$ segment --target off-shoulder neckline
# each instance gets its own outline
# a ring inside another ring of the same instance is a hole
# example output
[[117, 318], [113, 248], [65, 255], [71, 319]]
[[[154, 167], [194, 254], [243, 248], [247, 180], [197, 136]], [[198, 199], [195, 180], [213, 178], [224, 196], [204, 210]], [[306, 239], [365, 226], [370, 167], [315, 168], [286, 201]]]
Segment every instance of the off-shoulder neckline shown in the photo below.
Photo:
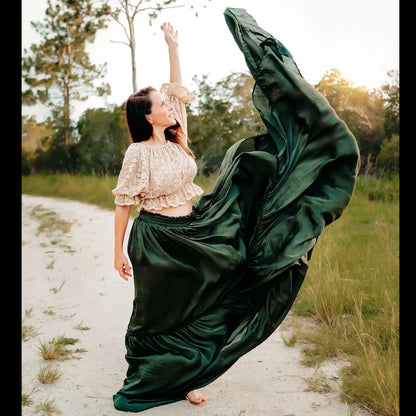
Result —
[[169, 140], [166, 140], [168, 141], [164, 144], [158, 145], [149, 145], [145, 144], [142, 142], [135, 142], [134, 144], [140, 145], [142, 147], [150, 149], [157, 149], [164, 148], [170, 144], [175, 144]]

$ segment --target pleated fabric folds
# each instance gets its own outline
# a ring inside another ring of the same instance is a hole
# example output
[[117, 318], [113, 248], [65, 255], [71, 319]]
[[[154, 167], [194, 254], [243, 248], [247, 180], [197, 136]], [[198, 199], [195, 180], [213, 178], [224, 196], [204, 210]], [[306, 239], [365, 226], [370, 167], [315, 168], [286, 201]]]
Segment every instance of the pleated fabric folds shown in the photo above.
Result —
[[128, 368], [123, 385], [113, 397], [115, 407], [120, 410], [136, 412], [184, 399], [189, 391], [209, 384], [230, 368], [239, 358], [257, 346], [273, 333], [288, 313], [304, 280], [313, 249], [324, 228], [340, 217], [352, 197], [360, 161], [356, 140], [344, 122], [338, 117], [325, 98], [303, 79], [291, 54], [283, 44], [258, 26], [255, 20], [243, 9], [227, 8], [224, 13], [225, 19], [255, 81], [252, 99], [267, 129], [264, 133], [238, 141], [226, 151], [214, 188], [197, 201], [191, 214], [183, 217], [168, 217], [144, 211], [134, 220], [128, 243], [128, 252], [134, 273], [134, 292], [133, 308], [125, 339]]

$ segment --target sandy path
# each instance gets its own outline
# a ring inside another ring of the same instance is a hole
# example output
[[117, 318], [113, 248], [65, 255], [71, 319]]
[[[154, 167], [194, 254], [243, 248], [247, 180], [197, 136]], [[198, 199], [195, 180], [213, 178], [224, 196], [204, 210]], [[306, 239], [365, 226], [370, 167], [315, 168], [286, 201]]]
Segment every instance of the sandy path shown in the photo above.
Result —
[[[113, 213], [90, 205], [58, 199], [22, 195], [22, 323], [36, 330], [34, 336], [22, 343], [22, 393], [31, 395], [32, 405], [22, 407], [22, 416], [37, 415], [36, 406], [50, 400], [63, 416], [111, 416], [126, 414], [114, 409], [111, 397], [121, 385], [126, 371], [124, 356], [124, 334], [132, 307], [133, 281], [124, 282], [113, 269]], [[356, 410], [353, 414], [347, 404], [340, 401], [338, 392], [322, 393], [308, 391], [308, 379], [317, 375], [316, 371], [300, 364], [301, 354], [300, 347], [287, 347], [281, 337], [284, 324], [272, 336], [261, 345], [241, 358], [229, 371], [204, 389], [210, 400], [204, 407], [195, 407], [184, 401], [140, 412], [144, 416], [305, 416], [309, 415], [330, 416], [369, 416], [367, 412]], [[40, 345], [62, 336], [80, 340], [70, 348], [85, 351], [74, 354], [75, 358], [61, 361], [43, 359], [39, 350]], [[72, 224], [69, 232], [56, 231], [39, 231], [40, 220], [33, 213], [55, 212], [61, 219]], [[39, 370], [49, 364], [63, 374], [55, 384], [42, 384], [38, 379]], [[335, 390], [339, 382], [337, 378], [338, 367], [337, 363], [329, 363], [318, 370]]]

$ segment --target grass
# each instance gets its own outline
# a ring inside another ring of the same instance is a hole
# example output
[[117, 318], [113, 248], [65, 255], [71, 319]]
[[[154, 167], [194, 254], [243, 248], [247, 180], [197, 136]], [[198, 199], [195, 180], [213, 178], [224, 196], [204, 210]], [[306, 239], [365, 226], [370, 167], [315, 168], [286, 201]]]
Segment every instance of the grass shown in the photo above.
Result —
[[[351, 364], [342, 370], [340, 388], [343, 400], [352, 404], [359, 404], [373, 413], [382, 416], [397, 416], [399, 412], [399, 178], [385, 179], [364, 178], [360, 176], [352, 199], [341, 218], [324, 229], [313, 252], [307, 276], [291, 311], [292, 316], [301, 316], [314, 321], [313, 331], [305, 328], [298, 333], [286, 336], [284, 342], [288, 345], [299, 343], [305, 346], [303, 350], [303, 362], [307, 365], [317, 367], [324, 361], [336, 357], [347, 361]], [[114, 199], [111, 191], [116, 185], [117, 177], [88, 177], [65, 175], [48, 176], [36, 175], [22, 178], [22, 192], [26, 194], [59, 197], [93, 204], [101, 208], [114, 210]], [[207, 192], [212, 187], [215, 178], [197, 177], [195, 182]], [[325, 381], [319, 381], [317, 389], [321, 383], [325, 387]]]
[[33, 309], [34, 308], [30, 308], [25, 310], [25, 316], [23, 320], [22, 321], [22, 332], [21, 330], [22, 341], [25, 342], [32, 338], [36, 337], [39, 333], [38, 332], [33, 326], [26, 323], [26, 319], [30, 319], [32, 317]]
[[63, 413], [55, 406], [54, 400], [48, 400], [39, 404], [35, 407], [35, 413], [37, 413], [43, 416], [46, 416], [59, 415]]
[[52, 291], [55, 294], [59, 293], [62, 289], [64, 285], [66, 282], [67, 281], [62, 281], [62, 282], [58, 288], [52, 288], [48, 290]]
[[36, 337], [39, 333], [38, 332], [32, 325], [28, 325], [24, 323], [22, 325], [22, 338], [23, 342], [25, 342], [32, 338]]
[[39, 349], [43, 359], [48, 360], [65, 360], [73, 358], [80, 358], [74, 355], [76, 353], [81, 353], [86, 351], [82, 349], [78, 349], [72, 350], [67, 345], [73, 345], [80, 340], [73, 338], [69, 338], [62, 336], [53, 338], [46, 342], [40, 342]]
[[352, 364], [343, 371], [341, 389], [345, 399], [362, 404], [376, 414], [390, 416], [399, 415], [399, 216], [398, 191], [392, 182], [385, 183], [383, 194], [380, 182], [374, 182], [374, 188], [370, 181], [362, 179], [358, 184], [354, 197], [343, 216], [324, 230], [314, 250], [307, 276], [293, 307], [294, 314], [313, 317], [319, 323], [318, 330], [304, 331], [299, 338], [313, 343], [304, 350], [305, 364], [313, 365], [333, 356], [342, 356]]
[[59, 232], [65, 233], [69, 232], [72, 224], [66, 221], [61, 218], [54, 212], [46, 209], [40, 206], [37, 206], [32, 209], [30, 213], [31, 216], [39, 221], [39, 225], [37, 229], [37, 235], [44, 234], [49, 236], [53, 235], [57, 231], [61, 231]]
[[65, 174], [63, 175], [33, 175], [22, 177], [22, 193], [24, 194], [48, 196], [73, 200], [95, 205], [102, 208], [114, 208], [114, 197], [111, 193], [111, 189], [115, 188], [117, 180], [116, 176], [105, 176], [101, 177], [95, 176], [86, 176]]
[[75, 329], [82, 331], [86, 331], [91, 329], [89, 328], [91, 327], [83, 326], [81, 321], [78, 325], [74, 326], [74, 330]]
[[57, 367], [53, 367], [49, 365], [47, 365], [39, 370], [38, 376], [38, 380], [43, 384], [53, 384], [59, 380], [62, 374], [61, 373]]
[[22, 394], [21, 396], [22, 406], [26, 406], [28, 407], [33, 405], [34, 401], [32, 397], [36, 390], [35, 388], [32, 389], [30, 393], [23, 392], [24, 389], [22, 385]]

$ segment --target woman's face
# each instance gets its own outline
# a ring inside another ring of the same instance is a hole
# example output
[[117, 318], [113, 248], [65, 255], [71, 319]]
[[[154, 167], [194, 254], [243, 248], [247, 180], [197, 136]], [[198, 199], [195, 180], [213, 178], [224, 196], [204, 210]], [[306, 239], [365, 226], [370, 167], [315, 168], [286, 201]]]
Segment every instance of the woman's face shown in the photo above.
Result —
[[154, 126], [168, 127], [177, 124], [173, 114], [173, 106], [167, 103], [161, 93], [157, 91], [152, 91], [150, 94], [150, 98], [152, 103], [151, 108], [150, 118], [151, 122]]

